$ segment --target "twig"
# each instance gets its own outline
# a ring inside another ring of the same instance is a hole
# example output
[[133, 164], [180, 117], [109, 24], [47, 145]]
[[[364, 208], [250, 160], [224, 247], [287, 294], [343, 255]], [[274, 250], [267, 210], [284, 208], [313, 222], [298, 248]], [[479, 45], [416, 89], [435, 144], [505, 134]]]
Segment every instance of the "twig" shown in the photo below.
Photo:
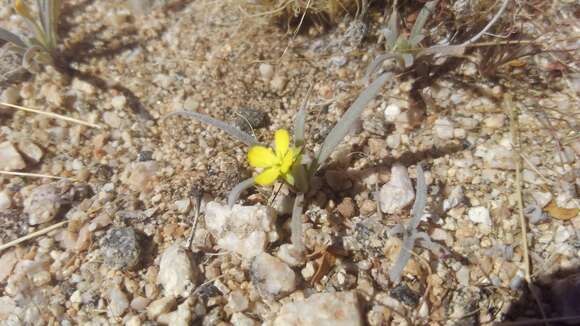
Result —
[[531, 280], [531, 271], [528, 243], [527, 223], [524, 216], [523, 197], [523, 190], [521, 174], [522, 166], [522, 160], [520, 155], [521, 149], [521, 143], [517, 113], [510, 94], [504, 94], [504, 101], [505, 109], [509, 110], [511, 135], [515, 153], [514, 158], [516, 161], [516, 184], [517, 202], [519, 214], [518, 213], [520, 223], [524, 264], [525, 279], [529, 289], [539, 309], [543, 319], [547, 318], [538, 294]]
[[462, 46], [466, 46], [477, 41], [480, 38], [494, 25], [501, 16], [505, 10], [509, 2], [509, 0], [503, 0], [503, 2], [500, 8], [494, 17], [490, 21], [480, 32], [470, 39], [462, 44]]
[[14, 240], [2, 245], [0, 245], [0, 252], [11, 247], [23, 242], [41, 235], [43, 235], [52, 231], [68, 223], [68, 220], [65, 220], [47, 227], [43, 229], [36, 231], [27, 235]]
[[72, 179], [70, 178], [62, 177], [49, 175], [32, 173], [21, 172], [17, 172], [0, 170], [0, 174], [17, 176], [28, 177], [48, 178], [51, 179], [60, 179], [58, 180], [65, 179]]
[[87, 126], [98, 129], [102, 129], [100, 125], [95, 124], [73, 118], [68, 117], [54, 113], [25, 107], [17, 105], [7, 103], [3, 102], [0, 102], [0, 105], [11, 108], [34, 113], [51, 117], [57, 119], [63, 120], [74, 123]]
[[187, 244], [187, 249], [191, 250], [191, 247], [193, 242], [194, 236], [200, 213], [202, 199], [203, 197], [203, 193], [197, 189], [195, 187], [193, 191], [192, 191], [194, 199], [194, 206], [195, 204], [194, 211], [192, 225], [190, 236], [188, 237]]

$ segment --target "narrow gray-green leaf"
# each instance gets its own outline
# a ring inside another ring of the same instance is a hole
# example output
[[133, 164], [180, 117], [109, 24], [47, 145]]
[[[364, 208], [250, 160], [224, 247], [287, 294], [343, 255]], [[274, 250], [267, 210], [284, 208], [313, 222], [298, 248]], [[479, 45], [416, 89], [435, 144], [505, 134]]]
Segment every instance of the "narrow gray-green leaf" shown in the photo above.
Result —
[[201, 113], [190, 111], [178, 111], [167, 114], [163, 119], [164, 120], [169, 117], [177, 115], [191, 117], [199, 121], [210, 125], [218, 128], [222, 130], [234, 138], [250, 146], [254, 145], [258, 143], [256, 139], [251, 135], [242, 131], [241, 130], [222, 121]]
[[302, 106], [296, 115], [294, 121], [294, 146], [299, 147], [303, 146], [305, 142], [305, 131], [306, 109], [306, 100], [303, 106]]
[[228, 205], [231, 209], [235, 204], [238, 199], [239, 199], [242, 192], [251, 187], [255, 184], [254, 179], [253, 177], [252, 177], [241, 182], [237, 185], [229, 192], [228, 199]]
[[398, 21], [398, 14], [397, 10], [395, 6], [393, 6], [393, 11], [390, 17], [388, 22], [388, 26], [384, 32], [387, 48], [390, 50], [392, 50], [399, 36]]
[[[410, 33], [409, 40], [418, 40], [422, 30], [430, 14], [431, 14], [438, 2], [438, 0], [434, 0], [427, 3], [425, 5], [422, 9], [417, 17], [416, 21]], [[417, 44], [412, 44], [413, 48], [417, 46]]]
[[38, 15], [40, 19], [40, 21], [42, 28], [45, 32], [49, 30], [48, 23], [49, 19], [48, 6], [47, 0], [38, 0], [36, 1], [37, 5]]
[[308, 102], [311, 92], [313, 88], [313, 84], [311, 84], [307, 92], [306, 96], [302, 105], [299, 111], [295, 117], [294, 124], [294, 146], [299, 147], [303, 146], [305, 142], [305, 131], [306, 111]]
[[27, 46], [25, 42], [23, 41], [21, 37], [3, 28], [0, 28], [0, 39], [5, 40], [3, 41], [9, 42], [17, 46], [22, 48], [26, 48]]
[[412, 209], [412, 217], [410, 221], [407, 230], [415, 230], [419, 224], [423, 215], [427, 200], [427, 189], [425, 177], [421, 162], [417, 166], [416, 192], [415, 199]]
[[367, 82], [371, 79], [372, 76], [379, 67], [384, 61], [388, 59], [395, 58], [397, 54], [390, 53], [387, 53], [376, 56], [373, 60], [369, 65], [366, 70], [364, 81]]
[[304, 244], [302, 230], [302, 218], [304, 198], [304, 193], [299, 192], [297, 195], [294, 202], [291, 221], [291, 241], [297, 251], [303, 252], [304, 248]]
[[385, 83], [392, 78], [392, 73], [384, 73], [371, 83], [358, 97], [330, 132], [323, 143], [320, 150], [317, 155], [315, 165], [319, 168], [324, 165], [325, 162], [335, 149], [343, 140], [366, 107], [375, 97], [379, 92]]

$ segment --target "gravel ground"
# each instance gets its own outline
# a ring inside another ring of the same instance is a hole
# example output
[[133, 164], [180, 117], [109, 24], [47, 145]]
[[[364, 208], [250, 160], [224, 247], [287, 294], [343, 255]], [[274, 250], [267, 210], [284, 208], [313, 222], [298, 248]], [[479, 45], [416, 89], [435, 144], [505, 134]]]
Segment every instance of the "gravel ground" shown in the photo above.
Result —
[[[231, 210], [224, 203], [231, 188], [254, 173], [246, 162], [247, 148], [217, 129], [180, 117], [163, 118], [166, 114], [181, 110], [200, 111], [253, 132], [263, 143], [271, 143], [275, 129], [288, 128], [313, 84], [308, 106], [306, 151], [313, 152], [364, 87], [365, 69], [383, 48], [377, 44], [379, 31], [386, 23], [381, 10], [371, 7], [367, 20], [347, 19], [331, 29], [307, 24], [298, 35], [244, 16], [236, 5], [226, 1], [173, 1], [138, 16], [117, 1], [66, 1], [63, 17], [64, 60], [70, 63], [68, 74], [51, 67], [27, 79], [24, 73], [0, 84], [2, 101], [78, 118], [99, 125], [99, 129], [25, 112], [0, 109], [0, 170], [42, 174], [55, 179], [0, 174], [0, 243], [6, 243], [58, 223], [54, 230], [0, 251], [0, 323], [7, 325], [157, 325], [478, 325], [530, 318], [580, 316], [580, 225], [579, 208], [580, 162], [579, 113], [580, 76], [572, 52], [552, 52], [513, 60], [500, 67], [484, 60], [502, 53], [469, 52], [450, 70], [398, 74], [366, 108], [361, 120], [332, 156], [331, 162], [314, 179], [314, 188], [307, 197], [302, 226], [306, 254], [301, 256], [290, 242], [290, 215], [293, 192], [287, 187], [260, 187], [249, 190]], [[553, 50], [577, 46], [579, 7], [567, 1], [516, 3], [507, 12], [516, 16], [527, 36], [537, 36]], [[425, 241], [417, 241], [399, 280], [390, 275], [404, 240], [412, 231], [396, 232], [408, 223], [416, 196], [419, 162], [425, 171], [427, 206], [417, 229]], [[7, 0], [1, 0], [0, 23], [11, 30], [23, 26]], [[441, 16], [449, 9], [459, 18], [479, 1], [459, 1], [454, 5], [440, 5]], [[527, 226], [528, 253], [523, 247], [518, 203], [521, 196]], [[201, 215], [190, 240], [197, 195], [201, 196]], [[444, 38], [447, 26], [433, 23], [433, 40]], [[530, 259], [532, 284], [526, 286], [526, 259]], [[416, 9], [404, 17], [412, 22]]]

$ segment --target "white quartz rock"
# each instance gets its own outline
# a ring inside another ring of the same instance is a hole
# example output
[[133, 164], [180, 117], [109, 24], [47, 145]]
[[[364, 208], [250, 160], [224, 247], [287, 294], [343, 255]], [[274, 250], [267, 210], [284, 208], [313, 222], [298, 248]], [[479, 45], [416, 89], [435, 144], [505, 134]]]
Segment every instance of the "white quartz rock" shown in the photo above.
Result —
[[468, 218], [474, 223], [478, 224], [482, 224], [489, 227], [493, 224], [492, 223], [489, 210], [487, 208], [479, 206], [480, 207], [474, 207], [469, 209], [468, 214]]
[[158, 277], [158, 283], [162, 285], [166, 295], [169, 296], [183, 296], [185, 297], [189, 295], [198, 281], [199, 273], [196, 266], [192, 262], [186, 250], [176, 243], [165, 250], [161, 256], [160, 267]]
[[216, 239], [219, 247], [224, 250], [236, 252], [245, 258], [250, 259], [263, 252], [267, 244], [276, 241], [279, 237], [275, 226], [277, 215], [273, 208], [260, 205], [248, 206], [234, 205], [232, 209], [225, 205], [215, 202], [209, 202], [206, 207], [206, 223], [209, 230]]
[[384, 213], [392, 214], [397, 212], [411, 203], [414, 199], [415, 195], [412, 184], [407, 171], [407, 168], [399, 164], [395, 164], [391, 169], [391, 177], [389, 182], [381, 187], [379, 194], [379, 201], [381, 209]]
[[265, 253], [261, 253], [260, 255], [256, 256], [252, 263], [250, 271], [253, 284], [257, 287], [262, 297], [271, 300], [279, 298], [293, 291], [296, 287], [296, 276], [294, 271], [280, 259]]
[[356, 294], [352, 292], [337, 292], [335, 293], [321, 293], [315, 294], [306, 299], [299, 301], [284, 304], [274, 322], [274, 326], [292, 326], [296, 325], [307, 326], [352, 326], [363, 325], [363, 320], [358, 300]]

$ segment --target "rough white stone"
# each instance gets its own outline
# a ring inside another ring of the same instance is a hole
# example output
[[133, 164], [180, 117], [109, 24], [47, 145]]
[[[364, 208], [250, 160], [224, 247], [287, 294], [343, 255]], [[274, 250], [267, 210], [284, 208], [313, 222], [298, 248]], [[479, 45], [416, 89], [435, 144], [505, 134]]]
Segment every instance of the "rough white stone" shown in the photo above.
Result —
[[0, 211], [8, 209], [12, 206], [12, 201], [11, 197], [7, 191], [1, 191], [0, 194]]
[[456, 207], [465, 199], [463, 189], [461, 186], [457, 186], [452, 189], [452, 190], [448, 197], [444, 200], [443, 205], [443, 209], [444, 211], [448, 211], [448, 210]]
[[537, 205], [542, 208], [549, 204], [553, 197], [551, 193], [549, 192], [545, 192], [535, 191], [531, 194], [534, 199]]
[[273, 78], [274, 74], [274, 67], [271, 65], [266, 63], [262, 63], [259, 67], [259, 71], [261, 76], [264, 81], [269, 81]]
[[487, 166], [491, 168], [507, 170], [515, 170], [516, 164], [512, 150], [505, 146], [501, 145], [494, 145], [487, 148], [482, 148], [478, 147], [476, 151], [475, 156], [482, 157]]
[[411, 203], [415, 196], [412, 184], [407, 171], [407, 168], [399, 164], [395, 164], [391, 169], [391, 177], [388, 183], [382, 186], [379, 193], [379, 199], [381, 210], [386, 213], [392, 214], [397, 212]]
[[191, 202], [190, 201], [187, 197], [186, 199], [175, 201], [175, 206], [178, 212], [184, 214], [182, 213], [186, 213], [189, 211]]
[[256, 256], [251, 265], [250, 271], [253, 284], [257, 287], [262, 297], [271, 300], [279, 298], [293, 291], [296, 287], [296, 276], [293, 270], [281, 260], [266, 253], [262, 253]]
[[247, 309], [249, 305], [249, 301], [248, 299], [243, 292], [237, 290], [232, 292], [231, 292], [228, 297], [228, 302], [226, 306], [226, 308], [233, 312], [242, 312]]
[[468, 267], [464, 266], [463, 266], [456, 272], [457, 279], [459, 283], [460, 284], [464, 286], [469, 286], [470, 278], [470, 270]]
[[43, 154], [43, 152], [41, 148], [37, 145], [29, 140], [20, 140], [17, 145], [18, 149], [22, 154], [35, 163], [39, 163], [42, 158]]
[[190, 325], [191, 320], [192, 316], [191, 308], [192, 298], [188, 298], [186, 301], [179, 305], [176, 311], [159, 316], [158, 321], [162, 324], [170, 325], [175, 326], [186, 326]]
[[571, 234], [567, 227], [560, 225], [559, 225], [555, 233], [554, 237], [554, 241], [557, 243], [563, 243], [570, 238]]
[[29, 225], [36, 225], [50, 221], [56, 217], [61, 207], [61, 202], [57, 186], [53, 183], [50, 184], [42, 185], [33, 189], [29, 195], [24, 201], [24, 212], [29, 215]]
[[280, 247], [277, 253], [277, 257], [284, 261], [286, 263], [291, 266], [296, 266], [300, 265], [303, 261], [303, 255], [301, 251], [295, 248], [295, 246], [291, 244], [284, 244], [280, 246]]
[[14, 146], [9, 142], [4, 142], [0, 144], [0, 170], [12, 171], [24, 169], [26, 165], [23, 159]]
[[174, 297], [163, 297], [150, 303], [147, 309], [147, 315], [149, 319], [155, 320], [161, 315], [169, 312], [175, 307], [176, 301]]
[[231, 209], [225, 205], [215, 202], [209, 202], [206, 207], [206, 223], [209, 230], [217, 240], [218, 246], [224, 250], [236, 252], [245, 258], [251, 258], [264, 251], [267, 244], [275, 241], [279, 238], [275, 226], [277, 215], [274, 209], [262, 205], [246, 206], [236, 205]]
[[258, 326], [259, 322], [249, 317], [242, 313], [234, 313], [231, 318], [230, 322], [231, 322], [233, 326]]
[[436, 135], [441, 139], [452, 139], [454, 136], [454, 125], [452, 121], [447, 118], [440, 118], [435, 121], [434, 130]]
[[113, 286], [108, 292], [109, 303], [108, 307], [110, 312], [112, 316], [117, 317], [122, 316], [129, 306], [129, 302], [125, 293], [117, 286]]
[[108, 111], [107, 111], [103, 113], [103, 119], [107, 125], [111, 127], [116, 129], [120, 127], [122, 122], [120, 117], [114, 112]]
[[401, 107], [395, 104], [388, 104], [384, 110], [384, 116], [386, 121], [389, 122], [395, 122], [398, 116], [401, 112]]
[[187, 251], [178, 244], [174, 244], [166, 249], [163, 253], [161, 257], [158, 279], [158, 283], [162, 285], [165, 295], [170, 296], [188, 296], [191, 292], [193, 288], [198, 281], [199, 275], [197, 268], [193, 265], [187, 252]]
[[126, 102], [126, 97], [122, 95], [118, 95], [120, 96], [116, 96], [111, 99], [111, 103], [112, 107], [118, 110], [122, 110], [125, 106]]
[[468, 214], [469, 219], [474, 223], [486, 225], [484, 226], [490, 226], [493, 224], [492, 223], [489, 210], [485, 207], [480, 206], [478, 207], [474, 207], [469, 209]]
[[504, 126], [506, 118], [504, 114], [493, 114], [485, 118], [484, 122], [483, 122], [485, 127], [492, 129], [498, 129]]
[[2, 254], [2, 256], [0, 256], [0, 282], [3, 282], [11, 273], [14, 267], [18, 261], [18, 258], [16, 254], [16, 251], [12, 250]]
[[306, 299], [299, 301], [284, 304], [274, 322], [274, 326], [293, 326], [297, 325], [306, 326], [352, 326], [363, 325], [363, 320], [357, 297], [354, 292], [339, 292], [335, 293], [321, 293], [315, 294]]

